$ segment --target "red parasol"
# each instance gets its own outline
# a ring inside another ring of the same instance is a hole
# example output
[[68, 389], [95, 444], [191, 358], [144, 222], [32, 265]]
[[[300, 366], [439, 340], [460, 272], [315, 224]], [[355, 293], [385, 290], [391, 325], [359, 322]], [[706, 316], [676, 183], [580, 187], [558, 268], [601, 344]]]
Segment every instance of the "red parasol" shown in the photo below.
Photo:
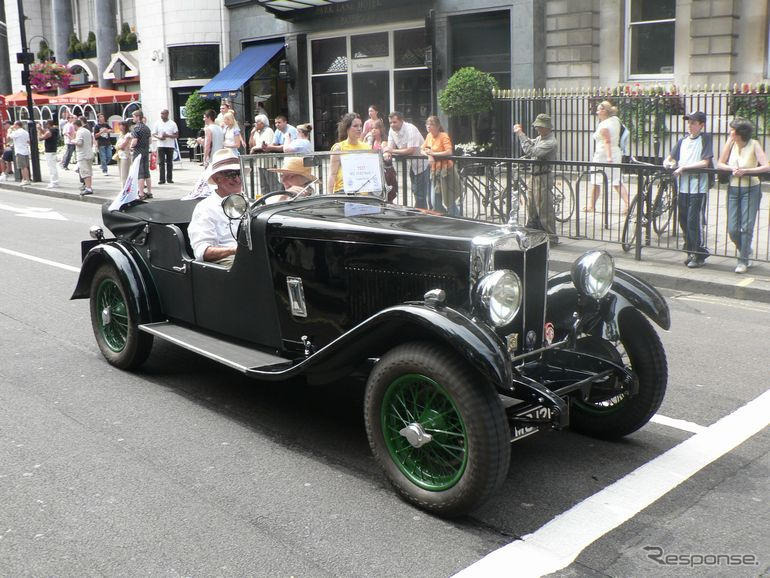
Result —
[[138, 100], [138, 93], [119, 91], [95, 87], [91, 87], [50, 98], [50, 104], [59, 105], [67, 104], [68, 105], [75, 104], [79, 105], [88, 104], [101, 104], [126, 103]]

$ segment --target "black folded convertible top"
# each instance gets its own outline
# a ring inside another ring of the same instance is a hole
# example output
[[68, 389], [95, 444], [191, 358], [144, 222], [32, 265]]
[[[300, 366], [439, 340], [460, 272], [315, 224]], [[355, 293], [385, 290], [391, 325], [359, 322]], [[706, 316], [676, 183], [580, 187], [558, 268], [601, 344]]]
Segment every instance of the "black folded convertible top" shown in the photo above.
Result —
[[140, 202], [134, 205], [125, 207], [120, 211], [108, 211], [109, 203], [105, 203], [102, 207], [102, 216], [104, 224], [116, 237], [121, 238], [132, 239], [142, 232], [146, 223], [169, 224], [175, 224], [184, 228], [189, 224], [194, 209], [200, 199], [184, 200], [161, 200], [149, 202]]

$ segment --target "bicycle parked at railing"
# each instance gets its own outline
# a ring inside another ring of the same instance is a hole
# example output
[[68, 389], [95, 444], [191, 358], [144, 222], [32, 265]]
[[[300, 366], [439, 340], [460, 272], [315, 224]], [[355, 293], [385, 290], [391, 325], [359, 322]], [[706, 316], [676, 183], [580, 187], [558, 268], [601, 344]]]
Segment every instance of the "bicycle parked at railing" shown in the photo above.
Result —
[[[676, 211], [677, 195], [677, 182], [671, 171], [650, 163], [642, 162], [631, 156], [631, 164], [635, 164], [660, 169], [653, 173], [644, 173], [639, 176], [642, 180], [641, 193], [634, 196], [629, 204], [628, 211], [622, 231], [621, 244], [624, 251], [628, 252], [635, 246], [637, 237], [637, 230], [640, 224], [643, 228], [642, 232], [647, 235], [645, 245], [650, 243], [648, 230], [649, 224], [658, 236], [662, 235], [668, 228]], [[642, 202], [641, 222], [639, 218], [638, 204]], [[647, 199], [653, 199], [648, 209]]]
[[[483, 215], [488, 220], [508, 221], [512, 216], [516, 222], [521, 223], [526, 215], [521, 215], [522, 206], [526, 210], [529, 187], [518, 166], [511, 169], [510, 190], [511, 197], [510, 212], [506, 212], [507, 207], [506, 202], [509, 178], [509, 163], [503, 162], [490, 163], [472, 162], [463, 164], [459, 169], [462, 194], [459, 202], [467, 210], [470, 201], [470, 211], [466, 210], [465, 215], [478, 220]], [[555, 217], [558, 222], [566, 222], [573, 216], [575, 208], [575, 195], [572, 185], [563, 174], [558, 173], [554, 175], [552, 195]]]

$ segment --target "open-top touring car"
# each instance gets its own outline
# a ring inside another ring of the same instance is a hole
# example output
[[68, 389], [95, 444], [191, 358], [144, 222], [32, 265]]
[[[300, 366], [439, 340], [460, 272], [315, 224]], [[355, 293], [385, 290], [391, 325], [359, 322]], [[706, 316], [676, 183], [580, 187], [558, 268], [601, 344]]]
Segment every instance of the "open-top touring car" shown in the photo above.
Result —
[[234, 195], [223, 202], [239, 244], [232, 268], [194, 260], [186, 231], [197, 200], [153, 201], [103, 213], [104, 223], [115, 237], [106, 239], [100, 226], [92, 228], [93, 240], [83, 241], [83, 267], [72, 298], [90, 299], [92, 326], [98, 346], [109, 363], [124, 369], [136, 368], [149, 356], [154, 338], [165, 339], [262, 381], [304, 376], [309, 384], [331, 383], [353, 373], [366, 372], [365, 423], [372, 452], [397, 490], [417, 506], [447, 517], [468, 512], [488, 500], [507, 476], [512, 442], [542, 429], [571, 428], [597, 437], [618, 438], [641, 428], [657, 410], [665, 393], [667, 374], [666, 354], [650, 321], [667, 330], [670, 325], [668, 306], [657, 290], [626, 272], [616, 270], [609, 254], [592, 250], [576, 260], [570, 272], [548, 277], [548, 238], [543, 232], [436, 215], [387, 203], [374, 196], [325, 195], [265, 204], [267, 196], [255, 201]]

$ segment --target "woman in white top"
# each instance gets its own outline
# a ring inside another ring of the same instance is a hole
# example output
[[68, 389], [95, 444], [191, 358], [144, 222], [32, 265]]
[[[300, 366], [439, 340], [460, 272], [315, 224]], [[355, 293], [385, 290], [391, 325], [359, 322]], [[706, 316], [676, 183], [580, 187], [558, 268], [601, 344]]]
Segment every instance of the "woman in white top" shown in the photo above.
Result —
[[[617, 116], [617, 109], [608, 101], [603, 101], [597, 105], [596, 115], [599, 122], [593, 136], [595, 148], [592, 162], [603, 163], [620, 163], [622, 159], [622, 153], [619, 145], [621, 129], [621, 123]], [[627, 210], [629, 203], [629, 198], [627, 190], [621, 180], [620, 169], [610, 169], [609, 180], [615, 190], [619, 192]], [[594, 212], [603, 180], [602, 174], [594, 174], [591, 178], [592, 186], [592, 196], [590, 204], [583, 209], [587, 212]]]
[[233, 151], [236, 155], [240, 154], [239, 149], [243, 144], [239, 127], [232, 112], [227, 111], [223, 116], [223, 148], [227, 148]]
[[269, 120], [266, 115], [262, 114], [255, 115], [255, 125], [250, 134], [249, 141], [249, 149], [252, 154], [255, 153], [262, 152], [262, 147], [263, 143], [272, 144], [274, 137], [274, 132], [269, 125]]
[[132, 138], [129, 129], [129, 124], [126, 120], [120, 122], [119, 136], [115, 145], [116, 153], [121, 185], [125, 183], [131, 166], [131, 160], [129, 150]]
[[731, 122], [729, 137], [722, 150], [717, 166], [719, 170], [730, 171], [731, 175], [727, 193], [728, 223], [728, 235], [735, 245], [738, 252], [738, 261], [735, 273], [745, 273], [751, 265], [752, 241], [756, 218], [761, 200], [761, 187], [758, 175], [770, 171], [765, 152], [757, 141], [752, 139], [753, 125], [749, 120], [738, 117]]
[[298, 137], [292, 140], [288, 133], [285, 138], [285, 143], [282, 150], [287, 153], [307, 154], [311, 154], [314, 150], [313, 144], [310, 139], [310, 135], [312, 131], [312, 125], [305, 123], [296, 126]]

